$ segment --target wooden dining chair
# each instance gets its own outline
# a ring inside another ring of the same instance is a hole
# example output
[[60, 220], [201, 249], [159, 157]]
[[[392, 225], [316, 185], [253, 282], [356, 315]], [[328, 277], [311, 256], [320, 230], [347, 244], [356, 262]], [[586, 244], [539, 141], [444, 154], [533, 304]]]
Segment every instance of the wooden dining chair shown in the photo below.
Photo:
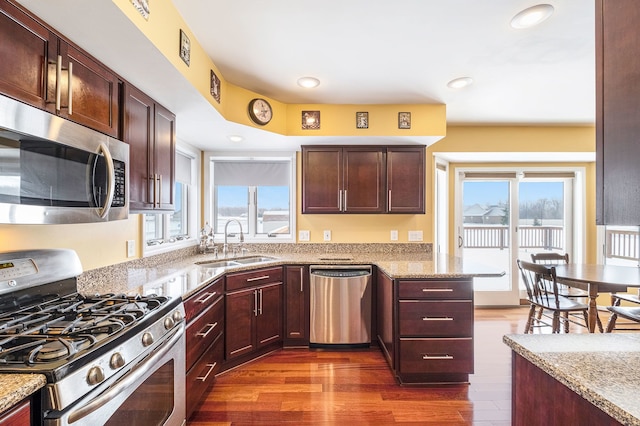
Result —
[[[610, 311], [610, 316], [607, 324], [606, 331], [608, 333], [614, 330], [631, 330], [638, 331], [640, 328], [640, 307], [628, 306], [621, 306], [622, 301], [628, 302], [632, 304], [640, 304], [640, 290], [638, 290], [638, 294], [624, 293], [611, 293], [612, 305], [606, 308]], [[618, 316], [623, 318], [629, 322], [621, 324], [617, 323]]]
[[[567, 253], [562, 254], [554, 252], [544, 252], [540, 253], [532, 253], [531, 256], [532, 262], [537, 264], [552, 265], [566, 264], [570, 263], [569, 254]], [[573, 299], [582, 300], [588, 303], [589, 293], [562, 283], [558, 283], [558, 287], [559, 295]], [[600, 332], [603, 332], [603, 326], [600, 318], [596, 310], [596, 320], [597, 326]], [[569, 313], [565, 312], [565, 316], [569, 316]], [[542, 312], [542, 308], [539, 313], [541, 316]]]
[[[540, 320], [537, 322], [541, 325], [551, 326], [553, 333], [560, 333], [561, 322], [564, 323], [564, 331], [569, 332], [569, 322], [574, 323], [588, 328], [588, 305], [584, 304], [572, 299], [560, 295], [558, 291], [558, 284], [556, 278], [555, 267], [523, 261], [518, 258], [517, 263], [525, 285], [530, 306], [527, 321], [525, 328], [525, 333], [532, 333], [535, 326], [536, 318], [536, 310], [541, 309], [545, 312], [549, 313], [552, 320], [552, 324], [547, 324]], [[585, 324], [572, 320], [570, 315], [563, 315], [566, 313], [581, 313]]]

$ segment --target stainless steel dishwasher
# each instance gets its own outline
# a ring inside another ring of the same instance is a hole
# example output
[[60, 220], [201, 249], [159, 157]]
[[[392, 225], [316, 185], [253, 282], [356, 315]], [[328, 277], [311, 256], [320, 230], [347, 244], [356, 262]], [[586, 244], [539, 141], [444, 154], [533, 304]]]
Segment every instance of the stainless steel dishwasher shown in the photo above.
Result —
[[371, 298], [372, 294], [371, 275], [371, 265], [311, 265], [310, 270], [310, 347], [369, 347], [371, 340]]

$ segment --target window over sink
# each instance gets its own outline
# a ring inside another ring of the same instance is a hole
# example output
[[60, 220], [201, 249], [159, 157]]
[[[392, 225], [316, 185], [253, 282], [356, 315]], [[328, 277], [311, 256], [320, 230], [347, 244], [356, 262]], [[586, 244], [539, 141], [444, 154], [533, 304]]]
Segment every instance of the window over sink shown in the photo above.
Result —
[[234, 243], [239, 232], [238, 221], [241, 225], [245, 241], [261, 242], [272, 241], [285, 242], [294, 241], [295, 229], [295, 153], [267, 153], [263, 155], [252, 153], [250, 157], [245, 153], [240, 155], [210, 154], [206, 165], [207, 187], [205, 193], [205, 220], [213, 229], [217, 243], [223, 240], [227, 223], [227, 232], [234, 235]]

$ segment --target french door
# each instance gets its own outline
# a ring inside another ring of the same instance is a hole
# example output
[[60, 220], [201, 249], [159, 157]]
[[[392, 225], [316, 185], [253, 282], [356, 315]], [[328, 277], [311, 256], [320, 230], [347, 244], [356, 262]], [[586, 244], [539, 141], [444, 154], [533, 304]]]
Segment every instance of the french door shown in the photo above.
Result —
[[532, 253], [551, 251], [561, 253], [568, 252], [572, 257], [573, 231], [573, 189], [574, 173], [524, 172], [485, 172], [470, 171], [459, 173], [456, 194], [456, 230], [458, 241], [456, 254], [468, 262], [488, 266], [506, 273], [501, 277], [479, 277], [474, 279], [475, 304], [487, 306], [516, 306], [524, 296], [521, 292], [520, 275], [515, 261], [519, 258], [530, 262]]

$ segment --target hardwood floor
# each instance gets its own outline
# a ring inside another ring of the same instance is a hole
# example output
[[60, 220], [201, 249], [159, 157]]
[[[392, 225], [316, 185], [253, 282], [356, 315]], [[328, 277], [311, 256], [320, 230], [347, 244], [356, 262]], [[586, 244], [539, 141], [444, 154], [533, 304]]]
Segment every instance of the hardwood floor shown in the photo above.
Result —
[[[214, 425], [277, 425], [284, 424], [307, 425], [400, 425], [405, 424], [503, 426], [510, 425], [511, 395], [511, 351], [502, 341], [503, 334], [523, 333], [528, 307], [504, 309], [475, 309], [475, 373], [471, 375], [469, 385], [446, 385], [430, 387], [402, 387], [397, 385], [380, 351], [376, 348], [364, 351], [320, 351], [304, 349], [284, 349], [220, 375], [196, 413], [192, 416], [188, 424], [193, 426]], [[572, 325], [571, 332], [586, 332], [584, 328]], [[534, 332], [551, 332], [547, 327]]]

